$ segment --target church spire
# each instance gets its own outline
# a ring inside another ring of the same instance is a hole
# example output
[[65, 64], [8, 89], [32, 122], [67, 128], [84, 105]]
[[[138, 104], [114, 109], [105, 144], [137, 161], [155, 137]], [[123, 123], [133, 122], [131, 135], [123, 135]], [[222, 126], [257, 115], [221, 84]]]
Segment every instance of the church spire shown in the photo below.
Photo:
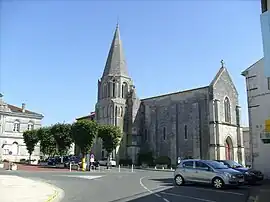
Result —
[[121, 40], [120, 37], [120, 33], [118, 21], [117, 23], [114, 35], [112, 42], [107, 59], [103, 74], [103, 78], [105, 76], [120, 76], [129, 77], [125, 58]]

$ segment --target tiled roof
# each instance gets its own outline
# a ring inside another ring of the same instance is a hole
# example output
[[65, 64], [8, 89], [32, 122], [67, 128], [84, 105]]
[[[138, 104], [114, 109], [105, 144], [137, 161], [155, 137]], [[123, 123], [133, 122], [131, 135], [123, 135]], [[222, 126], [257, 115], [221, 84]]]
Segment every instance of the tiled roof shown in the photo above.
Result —
[[38, 113], [33, 112], [28, 110], [25, 110], [25, 112], [22, 112], [22, 108], [9, 104], [8, 105], [8, 106], [12, 112], [19, 113], [23, 113], [27, 114], [32, 115], [42, 116], [43, 118], [43, 115]]

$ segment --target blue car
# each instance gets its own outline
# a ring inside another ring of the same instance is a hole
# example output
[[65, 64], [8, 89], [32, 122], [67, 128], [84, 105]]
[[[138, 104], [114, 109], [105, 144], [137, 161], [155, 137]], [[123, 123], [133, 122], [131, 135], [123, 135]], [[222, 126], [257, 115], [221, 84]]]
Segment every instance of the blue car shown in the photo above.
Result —
[[244, 174], [245, 181], [249, 184], [254, 184], [258, 182], [263, 180], [264, 178], [264, 177], [263, 173], [257, 170], [255, 170], [251, 168], [247, 168], [240, 164], [232, 160], [215, 160], [227, 166], [228, 167], [233, 169], [239, 171]]

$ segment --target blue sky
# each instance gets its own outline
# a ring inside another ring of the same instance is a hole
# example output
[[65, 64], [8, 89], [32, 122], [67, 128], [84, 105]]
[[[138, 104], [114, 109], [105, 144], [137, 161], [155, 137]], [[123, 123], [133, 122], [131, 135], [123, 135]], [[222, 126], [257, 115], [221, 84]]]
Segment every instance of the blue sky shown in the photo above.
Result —
[[239, 92], [243, 123], [247, 125], [247, 111], [245, 81], [241, 72], [262, 57], [262, 44], [260, 22], [260, 1], [156, 1], [75, 1], [14, 1], [2, 0], [1, 6], [0, 65], [1, 70], [0, 75], [1, 90], [7, 103], [20, 106], [24, 101], [28, 109], [45, 115], [43, 123], [46, 125], [64, 121], [71, 122], [77, 117], [89, 114], [94, 108], [97, 95], [97, 80], [101, 77], [117, 20], [119, 16], [120, 29], [129, 71], [135, 83], [138, 95], [141, 98], [202, 86], [209, 84], [220, 67], [220, 60], [223, 58]]

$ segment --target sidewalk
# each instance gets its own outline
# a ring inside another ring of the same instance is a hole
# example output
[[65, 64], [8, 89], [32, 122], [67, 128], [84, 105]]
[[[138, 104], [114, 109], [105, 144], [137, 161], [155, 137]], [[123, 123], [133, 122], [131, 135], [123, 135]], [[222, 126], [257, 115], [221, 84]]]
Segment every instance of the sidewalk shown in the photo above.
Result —
[[258, 185], [251, 188], [250, 194], [247, 202], [269, 202], [270, 200], [270, 180], [266, 180], [261, 184], [263, 185]]
[[8, 175], [0, 175], [0, 182], [1, 202], [48, 202], [59, 201], [59, 198], [60, 200], [62, 194], [59, 189], [56, 188], [49, 184], [20, 177], [16, 176]]

